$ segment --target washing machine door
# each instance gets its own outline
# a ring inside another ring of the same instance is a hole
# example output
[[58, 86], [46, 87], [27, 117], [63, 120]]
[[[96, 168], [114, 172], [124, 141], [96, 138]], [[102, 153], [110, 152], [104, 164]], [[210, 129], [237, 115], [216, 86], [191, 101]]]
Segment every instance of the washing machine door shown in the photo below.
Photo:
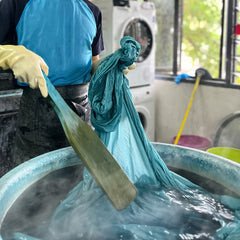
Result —
[[139, 55], [137, 59], [137, 62], [142, 62], [150, 55], [153, 45], [153, 35], [150, 27], [147, 22], [143, 19], [139, 18], [135, 18], [131, 20], [130, 20], [126, 26], [124, 30], [124, 36], [130, 36], [136, 40], [141, 46], [141, 50]]
[[153, 136], [155, 135], [154, 128], [154, 116], [153, 112], [149, 112], [151, 111], [143, 104], [144, 105], [135, 105], [135, 108], [138, 114], [142, 125], [144, 129], [146, 135], [149, 140], [150, 141], [154, 141], [155, 137]]

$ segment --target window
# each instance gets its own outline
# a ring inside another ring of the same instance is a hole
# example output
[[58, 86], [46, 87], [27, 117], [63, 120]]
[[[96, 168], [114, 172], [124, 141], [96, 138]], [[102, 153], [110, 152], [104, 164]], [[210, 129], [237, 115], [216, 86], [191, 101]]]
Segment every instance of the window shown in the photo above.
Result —
[[155, 3], [156, 11], [157, 32], [155, 37], [156, 47], [156, 71], [158, 72], [176, 75], [182, 73], [187, 73], [193, 77], [196, 69], [200, 67], [206, 68], [211, 74], [214, 79], [222, 80], [229, 85], [240, 84], [240, 26], [239, 22], [240, 18], [240, 6], [238, 6], [238, 0], [204, 0], [200, 1], [190, 0], [151, 0]]
[[[173, 68], [173, 64], [174, 38], [174, 0], [156, 0], [152, 2], [154, 2], [156, 10], [156, 17], [157, 31], [155, 36], [156, 48], [156, 69], [161, 71], [168, 72], [172, 72]], [[177, 38], [174, 40], [176, 41], [179, 39]]]
[[227, 44], [228, 52], [228, 57], [229, 61], [228, 66], [227, 64], [229, 74], [228, 74], [233, 83], [240, 83], [240, 23], [240, 7], [238, 1], [238, 0], [232, 1], [234, 0], [230, 0], [230, 2], [233, 2], [230, 6], [229, 2], [229, 9], [228, 13], [229, 17], [228, 16], [229, 21], [228, 23], [229, 27], [228, 40]]

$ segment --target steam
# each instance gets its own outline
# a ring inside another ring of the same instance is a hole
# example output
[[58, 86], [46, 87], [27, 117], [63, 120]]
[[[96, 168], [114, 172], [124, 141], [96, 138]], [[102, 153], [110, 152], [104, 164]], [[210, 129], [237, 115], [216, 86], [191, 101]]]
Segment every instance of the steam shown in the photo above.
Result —
[[48, 222], [56, 208], [66, 197], [70, 189], [82, 180], [82, 166], [76, 166], [67, 168], [52, 173], [41, 180], [34, 184], [21, 195], [14, 204], [9, 211], [4, 221], [1, 229], [1, 233], [4, 239], [10, 239], [11, 234], [14, 232], [21, 232], [36, 237], [43, 233], [39, 233], [47, 226]]
[[[76, 239], [93, 240], [116, 240], [145, 239], [151, 240], [162, 239], [181, 239], [185, 240], [190, 239], [214, 239], [214, 235], [218, 229], [232, 221], [234, 217], [234, 213], [223, 205], [209, 194], [199, 189], [189, 190], [189, 195], [184, 195], [178, 191], [173, 189], [168, 190], [162, 188], [160, 184], [151, 184], [141, 181], [136, 184], [139, 193], [137, 198], [129, 207], [122, 211], [117, 211], [94, 181], [90, 178], [85, 181], [81, 181], [77, 171], [71, 172], [67, 174], [60, 172], [48, 177], [29, 189], [18, 201], [9, 214], [8, 219], [5, 223], [5, 236], [11, 232], [20, 232], [39, 239], [64, 240]], [[67, 194], [73, 184], [72, 179], [79, 180], [78, 184]], [[23, 237], [21, 239], [33, 239], [24, 235], [17, 235]], [[17, 226], [15, 225], [19, 218], [22, 222]], [[76, 174], [73, 178], [69, 178], [72, 174]], [[8, 222], [12, 220], [15, 222]]]

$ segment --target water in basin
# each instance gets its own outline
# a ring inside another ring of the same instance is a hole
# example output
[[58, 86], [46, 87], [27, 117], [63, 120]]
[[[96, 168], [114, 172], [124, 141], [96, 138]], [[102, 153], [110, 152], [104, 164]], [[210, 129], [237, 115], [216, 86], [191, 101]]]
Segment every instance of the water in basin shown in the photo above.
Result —
[[[90, 191], [86, 191], [86, 196], [77, 196], [78, 193], [73, 190], [71, 194], [75, 194], [74, 202], [68, 201], [64, 203], [68, 210], [55, 212], [57, 206], [62, 205], [67, 197], [68, 192], [75, 186], [77, 186], [82, 179], [83, 167], [81, 164], [77, 166], [68, 167], [61, 170], [54, 171], [25, 190], [17, 199], [6, 215], [1, 228], [1, 234], [4, 239], [11, 239], [11, 233], [19, 232], [40, 239], [92, 239], [90, 240], [99, 239], [125, 239], [129, 240], [134, 239], [172, 239], [225, 239], [222, 234], [216, 235], [224, 225], [231, 224], [236, 216], [236, 211], [225, 205], [217, 198], [214, 198], [215, 194], [228, 195], [238, 198], [238, 193], [210, 179], [185, 169], [180, 169], [172, 165], [170, 159], [169, 164], [169, 169], [187, 178], [208, 190], [213, 196], [201, 191], [194, 190], [187, 194], [183, 194], [179, 191], [172, 189], [163, 191], [160, 185], [149, 184], [148, 179], [142, 179], [136, 185], [139, 192], [138, 198], [126, 209], [120, 212], [116, 211], [97, 187]], [[181, 162], [183, 156], [180, 152], [175, 160]], [[60, 219], [64, 215], [67, 220]], [[22, 239], [29, 239], [22, 235]], [[193, 154], [188, 154], [193, 158]]]

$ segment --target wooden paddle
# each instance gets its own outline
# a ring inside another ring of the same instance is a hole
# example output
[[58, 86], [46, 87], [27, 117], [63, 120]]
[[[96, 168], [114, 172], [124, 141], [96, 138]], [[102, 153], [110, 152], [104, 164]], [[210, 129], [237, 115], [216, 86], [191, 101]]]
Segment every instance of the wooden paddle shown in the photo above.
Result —
[[134, 200], [137, 195], [137, 190], [134, 185], [129, 179], [117, 162], [107, 149], [101, 140], [88, 124], [81, 119], [66, 103], [52, 84], [49, 79], [45, 76], [49, 95], [48, 98], [59, 118], [69, 142], [88, 170], [106, 194], [113, 205], [117, 210], [121, 210], [125, 208]]

